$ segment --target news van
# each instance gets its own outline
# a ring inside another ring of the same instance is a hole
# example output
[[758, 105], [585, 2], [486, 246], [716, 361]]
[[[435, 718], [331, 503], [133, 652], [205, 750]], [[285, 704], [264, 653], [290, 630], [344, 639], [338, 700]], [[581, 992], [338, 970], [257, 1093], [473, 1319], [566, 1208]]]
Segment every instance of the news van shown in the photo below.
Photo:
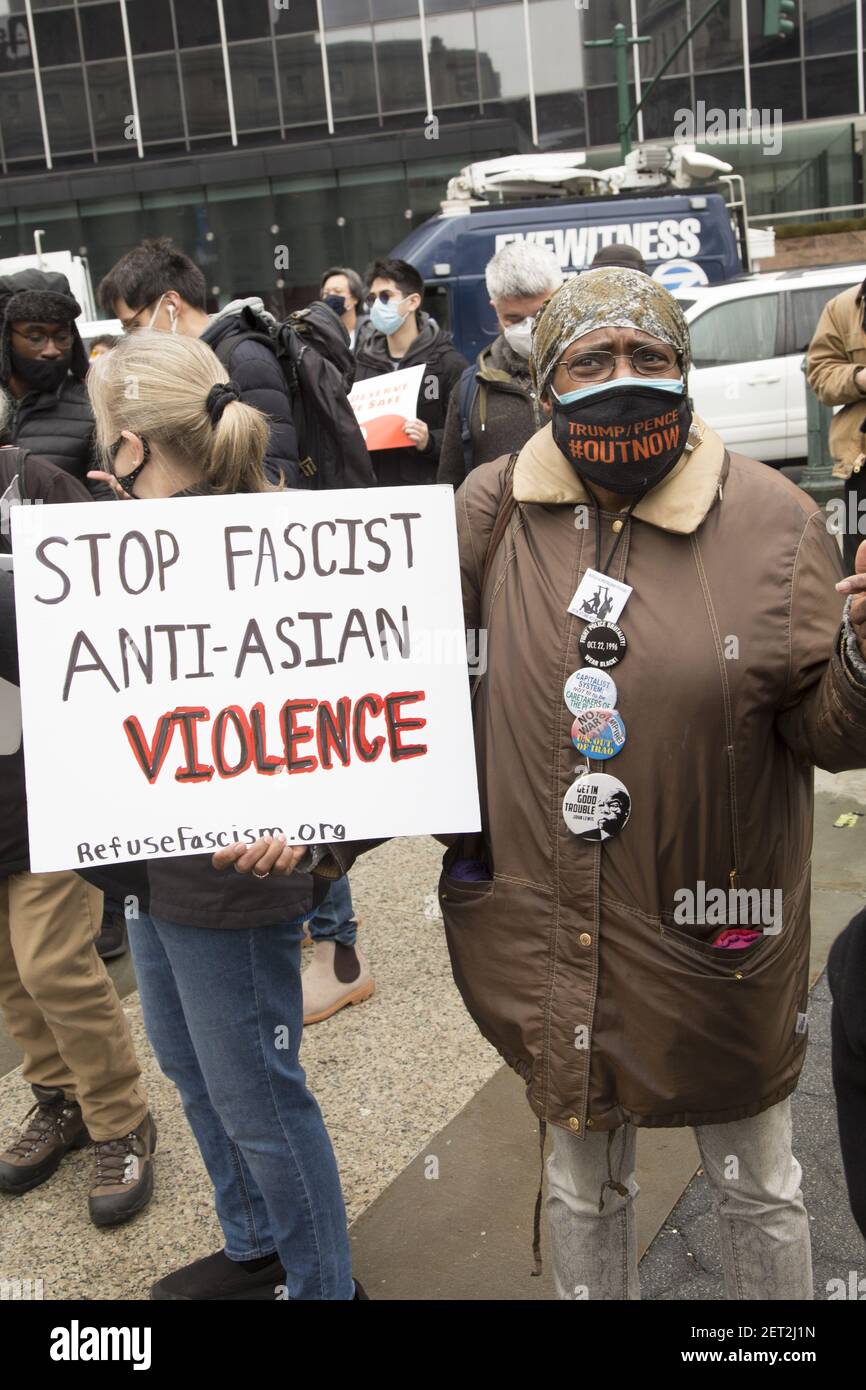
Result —
[[504, 246], [519, 239], [542, 244], [553, 252], [566, 276], [587, 269], [599, 247], [626, 242], [639, 249], [651, 274], [672, 291], [723, 283], [750, 270], [748, 230], [742, 180], [731, 174], [731, 166], [684, 145], [668, 149], [638, 150], [619, 170], [588, 170], [583, 153], [515, 157], [471, 166], [450, 182], [441, 213], [412, 231], [391, 253], [415, 265], [425, 282], [425, 309], [451, 333], [457, 346], [471, 362], [499, 332], [483, 275], [489, 259]]

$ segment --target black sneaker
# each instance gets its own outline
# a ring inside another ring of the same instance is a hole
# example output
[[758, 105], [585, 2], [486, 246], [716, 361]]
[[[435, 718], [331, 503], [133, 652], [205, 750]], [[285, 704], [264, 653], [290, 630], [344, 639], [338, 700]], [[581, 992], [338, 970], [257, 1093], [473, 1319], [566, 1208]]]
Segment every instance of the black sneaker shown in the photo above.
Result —
[[117, 958], [125, 954], [128, 948], [126, 922], [122, 911], [106, 909], [104, 912], [101, 930], [95, 944], [97, 952], [103, 960], [109, 960]]
[[150, 1296], [152, 1300], [205, 1301], [275, 1301], [277, 1287], [285, 1284], [285, 1271], [277, 1255], [244, 1262], [230, 1260], [223, 1249], [167, 1275], [152, 1286]]

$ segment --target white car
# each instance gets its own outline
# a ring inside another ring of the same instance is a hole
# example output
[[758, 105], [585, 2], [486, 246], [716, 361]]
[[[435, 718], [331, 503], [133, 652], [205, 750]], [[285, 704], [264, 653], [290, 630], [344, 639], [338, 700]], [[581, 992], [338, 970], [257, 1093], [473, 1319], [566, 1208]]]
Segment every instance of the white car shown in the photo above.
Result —
[[778, 467], [787, 461], [803, 460], [807, 452], [806, 419], [806, 387], [802, 361], [826, 301], [866, 278], [866, 264], [853, 264], [769, 272], [714, 286], [683, 289], [678, 294], [690, 330], [693, 364], [688, 383], [698, 414], [712, 426], [731, 449]]

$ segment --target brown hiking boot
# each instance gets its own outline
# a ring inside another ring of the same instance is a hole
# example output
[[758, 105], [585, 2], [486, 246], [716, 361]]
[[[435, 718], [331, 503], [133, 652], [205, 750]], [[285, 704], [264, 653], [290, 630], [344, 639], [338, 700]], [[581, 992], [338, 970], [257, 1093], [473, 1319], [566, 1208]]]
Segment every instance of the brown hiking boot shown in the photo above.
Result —
[[69, 1149], [85, 1147], [90, 1141], [78, 1103], [67, 1099], [62, 1092], [34, 1086], [33, 1091], [37, 1101], [25, 1117], [27, 1123], [19, 1138], [0, 1154], [0, 1191], [15, 1195], [20, 1195], [40, 1185], [53, 1175]]
[[153, 1189], [153, 1156], [156, 1147], [157, 1131], [152, 1116], [148, 1113], [137, 1129], [125, 1136], [107, 1141], [95, 1141], [95, 1180], [89, 1196], [89, 1211], [92, 1222], [100, 1228], [122, 1224], [149, 1204]]

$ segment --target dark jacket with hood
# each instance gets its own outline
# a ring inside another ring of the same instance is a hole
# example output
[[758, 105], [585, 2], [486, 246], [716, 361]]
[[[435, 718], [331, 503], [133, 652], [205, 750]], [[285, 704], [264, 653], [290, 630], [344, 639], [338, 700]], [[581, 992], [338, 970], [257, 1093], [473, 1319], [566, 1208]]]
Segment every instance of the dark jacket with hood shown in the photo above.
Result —
[[457, 351], [449, 334], [433, 325], [425, 313], [419, 312], [417, 316], [419, 334], [403, 358], [395, 362], [389, 355], [387, 336], [375, 331], [366, 336], [357, 352], [356, 381], [362, 381], [399, 369], [425, 364], [426, 368], [418, 398], [417, 415], [428, 427], [430, 435], [425, 449], [420, 451], [409, 440], [407, 448], [372, 451], [371, 455], [379, 486], [435, 483], [450, 394], [468, 364], [466, 359]]
[[[96, 466], [94, 450], [94, 421], [84, 381], [88, 370], [88, 358], [75, 322], [81, 311], [71, 292], [67, 278], [61, 274], [32, 269], [0, 278], [0, 381], [9, 393], [12, 407], [2, 439], [2, 443], [15, 444], [42, 457], [83, 483], [95, 497], [107, 495], [103, 485], [88, 482], [87, 472]], [[51, 390], [32, 389], [22, 398], [13, 397], [8, 383], [13, 374], [11, 328], [13, 321], [72, 322], [73, 340], [67, 375], [57, 387]]]
[[[532, 435], [547, 422], [530, 379], [528, 361], [512, 351], [502, 334], [482, 350], [473, 369], [476, 387], [470, 400], [469, 424], [473, 467], [519, 451]], [[451, 394], [440, 456], [437, 481], [459, 487], [466, 475], [459, 396], [460, 385]]]
[[285, 376], [274, 351], [266, 343], [251, 339], [240, 341], [232, 348], [231, 341], [251, 332], [267, 333], [274, 320], [266, 312], [260, 298], [235, 301], [215, 316], [201, 337], [219, 356], [239, 388], [241, 400], [266, 415], [269, 422], [269, 441], [265, 459], [265, 471], [272, 483], [284, 478], [288, 487], [304, 487], [305, 482], [300, 473], [298, 443]]
[[[20, 700], [13, 579], [12, 571], [2, 566], [0, 570], [0, 878], [29, 869], [27, 810], [23, 753], [20, 742]], [[9, 515], [11, 507], [25, 502], [54, 503], [92, 500], [86, 488], [76, 480], [46, 461], [17, 448], [0, 448], [0, 555], [11, 554]], [[17, 747], [11, 748], [17, 734]]]

